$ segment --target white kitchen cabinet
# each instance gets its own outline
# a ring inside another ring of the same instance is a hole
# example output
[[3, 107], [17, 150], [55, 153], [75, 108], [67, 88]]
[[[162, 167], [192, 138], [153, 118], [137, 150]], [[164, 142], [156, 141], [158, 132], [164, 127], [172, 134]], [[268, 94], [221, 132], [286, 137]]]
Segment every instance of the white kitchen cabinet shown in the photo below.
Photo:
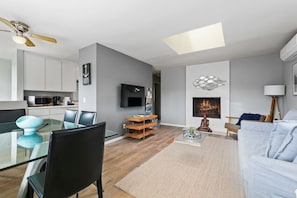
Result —
[[62, 106], [64, 107], [54, 107], [49, 109], [50, 111], [50, 115], [48, 116], [52, 119], [60, 120], [62, 121], [64, 120], [64, 116], [66, 109], [74, 110], [78, 110], [78, 107], [66, 106]]
[[62, 83], [62, 68], [61, 61], [57, 59], [50, 58], [46, 58], [45, 61], [45, 90], [50, 91], [61, 91], [62, 87], [61, 85]]
[[41, 56], [31, 53], [25, 52], [24, 55], [24, 89], [27, 90], [44, 90], [45, 88], [45, 58]]
[[63, 122], [64, 118], [65, 108], [51, 108], [50, 111], [50, 117], [51, 119], [62, 120]]
[[29, 107], [27, 110], [27, 114], [30, 115], [43, 118], [45, 119], [49, 118], [63, 121], [64, 119], [65, 110], [67, 109], [74, 110], [78, 110], [78, 106], [49, 106], [47, 107]]
[[76, 92], [76, 69], [77, 65], [73, 62], [64, 60], [62, 61], [58, 59], [46, 57], [36, 54], [28, 52], [24, 52], [24, 90], [41, 91], [47, 91], [70, 92]]
[[74, 62], [68, 61], [62, 61], [62, 91], [73, 92], [77, 91], [76, 90], [76, 64]]
[[38, 108], [38, 107], [33, 109], [29, 108], [27, 111], [27, 114], [33, 116], [40, 117], [46, 119], [46, 118], [50, 118], [50, 110], [47, 108]]

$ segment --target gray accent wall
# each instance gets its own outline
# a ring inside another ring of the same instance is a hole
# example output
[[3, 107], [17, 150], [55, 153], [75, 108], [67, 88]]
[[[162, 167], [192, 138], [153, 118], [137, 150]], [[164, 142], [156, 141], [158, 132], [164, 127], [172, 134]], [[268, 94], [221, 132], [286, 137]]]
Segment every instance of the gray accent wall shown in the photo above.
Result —
[[[230, 61], [230, 116], [239, 116], [245, 112], [258, 113], [266, 115], [269, 114], [271, 101], [271, 97], [267, 96], [264, 96], [264, 85], [273, 84], [284, 84], [291, 69], [291, 67], [287, 66], [285, 71], [281, 61], [278, 54], [272, 54], [240, 59]], [[185, 67], [177, 67], [175, 68], [166, 68], [161, 70], [161, 111], [162, 123], [174, 125], [186, 125], [186, 111], [185, 107], [186, 87]], [[283, 116], [287, 108], [284, 108], [284, 101], [287, 97], [280, 97], [280, 106]], [[297, 102], [294, 102], [294, 96], [288, 99], [290, 102], [290, 106], [294, 106]]]
[[[97, 56], [97, 44], [93, 44], [91, 45], [86, 47], [79, 50], [79, 75], [80, 73], [79, 80], [79, 110], [90, 111], [97, 111], [97, 86], [98, 88], [96, 74], [98, 69], [97, 62], [98, 57]], [[91, 66], [91, 84], [89, 85], [82, 85], [82, 65], [90, 62]]]
[[[140, 107], [120, 108], [120, 87], [121, 83], [142, 86], [146, 88], [152, 88], [152, 83], [153, 67], [147, 64], [133, 58], [117, 51], [96, 43], [79, 50], [80, 73], [81, 74], [81, 65], [89, 62], [91, 63], [92, 77], [92, 85], [82, 85], [82, 77], [80, 75], [79, 90], [79, 110], [91, 110], [97, 112], [97, 122], [106, 121], [107, 129], [115, 131], [121, 134], [124, 131], [122, 127], [125, 122], [124, 117], [136, 114], [141, 114], [145, 113], [145, 107]], [[83, 98], [86, 98], [86, 103], [83, 102]]]

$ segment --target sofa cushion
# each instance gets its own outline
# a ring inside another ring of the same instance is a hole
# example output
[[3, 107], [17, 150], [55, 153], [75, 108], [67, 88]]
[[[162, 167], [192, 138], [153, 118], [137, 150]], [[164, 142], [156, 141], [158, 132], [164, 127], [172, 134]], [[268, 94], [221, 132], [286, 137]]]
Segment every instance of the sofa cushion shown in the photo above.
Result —
[[297, 120], [297, 108], [293, 108], [289, 110], [285, 115], [283, 119], [284, 120]]
[[266, 156], [270, 158], [274, 158], [275, 155], [283, 143], [283, 142], [287, 135], [297, 124], [297, 122], [293, 121], [283, 120], [275, 123], [270, 135], [270, 137], [269, 137], [266, 149]]
[[242, 175], [244, 180], [246, 180], [248, 172], [247, 170], [249, 166], [250, 157], [254, 155], [265, 156], [265, 151], [267, 143], [269, 136], [270, 133], [268, 133], [260, 131], [249, 131], [239, 130], [238, 135], [238, 148], [240, 165], [241, 175]]
[[292, 162], [295, 158], [297, 154], [297, 122], [295, 122], [295, 126], [289, 131], [282, 143], [282, 144], [278, 150], [273, 158], [290, 162]]

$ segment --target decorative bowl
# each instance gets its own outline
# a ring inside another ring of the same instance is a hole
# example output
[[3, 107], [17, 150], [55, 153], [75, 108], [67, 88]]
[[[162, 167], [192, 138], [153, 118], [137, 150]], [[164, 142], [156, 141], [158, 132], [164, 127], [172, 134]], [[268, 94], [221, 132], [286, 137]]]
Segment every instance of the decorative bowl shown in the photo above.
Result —
[[40, 127], [43, 122], [43, 120], [44, 119], [33, 116], [22, 116], [16, 120], [16, 125], [20, 128], [24, 130], [24, 134], [18, 138], [17, 143], [19, 145], [26, 148], [32, 148], [37, 144], [41, 143], [42, 141], [42, 137], [39, 135], [35, 133], [38, 127]]
[[34, 133], [39, 126], [43, 123], [43, 120], [44, 119], [33, 116], [21, 116], [16, 120], [16, 124], [19, 128], [24, 129], [25, 134], [29, 135], [30, 132]]
[[197, 130], [195, 129], [197, 128], [191, 127], [183, 129], [183, 137], [187, 139], [193, 140], [196, 139], [200, 139], [201, 137], [201, 132]]

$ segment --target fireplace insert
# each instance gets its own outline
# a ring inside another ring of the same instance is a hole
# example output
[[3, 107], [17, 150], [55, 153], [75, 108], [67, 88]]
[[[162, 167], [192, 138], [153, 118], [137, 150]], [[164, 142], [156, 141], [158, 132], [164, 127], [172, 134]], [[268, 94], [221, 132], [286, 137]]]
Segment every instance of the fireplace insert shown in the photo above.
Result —
[[193, 97], [193, 117], [202, 117], [205, 115], [210, 118], [221, 118], [221, 112], [220, 97], [202, 97], [204, 98]]

